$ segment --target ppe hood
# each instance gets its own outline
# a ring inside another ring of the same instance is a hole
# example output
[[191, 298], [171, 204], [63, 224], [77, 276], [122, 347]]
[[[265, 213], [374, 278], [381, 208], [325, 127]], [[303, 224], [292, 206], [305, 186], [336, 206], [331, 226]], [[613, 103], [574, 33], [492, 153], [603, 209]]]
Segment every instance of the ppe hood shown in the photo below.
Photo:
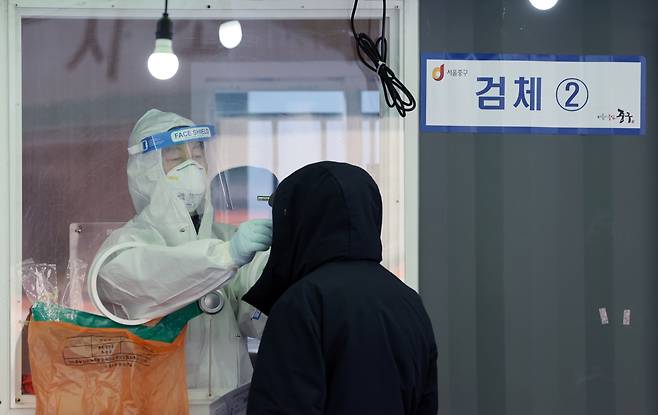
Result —
[[[144, 153], [130, 154], [127, 169], [129, 191], [135, 208], [138, 214], [149, 204], [157, 183], [165, 176], [162, 166], [162, 160], [161, 151], [151, 151]], [[135, 125], [129, 139], [128, 148], [140, 147], [143, 139], [177, 127], [194, 126], [193, 121], [173, 113], [163, 112], [156, 109], [151, 109], [140, 118]]]

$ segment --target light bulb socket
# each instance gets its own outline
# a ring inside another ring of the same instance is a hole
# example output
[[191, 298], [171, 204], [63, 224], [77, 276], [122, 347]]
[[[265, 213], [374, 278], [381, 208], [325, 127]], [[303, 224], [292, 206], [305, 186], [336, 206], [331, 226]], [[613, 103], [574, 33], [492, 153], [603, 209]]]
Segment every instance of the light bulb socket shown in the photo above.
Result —
[[172, 40], [170, 39], [166, 39], [158, 38], [155, 43], [155, 47], [153, 51], [153, 53], [166, 53], [173, 54]]
[[173, 35], [173, 22], [169, 18], [167, 13], [163, 13], [162, 17], [159, 20], [157, 24], [156, 39], [172, 39]]

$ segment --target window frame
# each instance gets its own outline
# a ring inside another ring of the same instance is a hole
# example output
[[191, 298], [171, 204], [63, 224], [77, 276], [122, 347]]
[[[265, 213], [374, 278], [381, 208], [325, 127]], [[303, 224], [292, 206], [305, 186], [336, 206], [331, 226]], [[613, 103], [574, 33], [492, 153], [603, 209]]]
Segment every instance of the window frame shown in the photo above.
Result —
[[[19, 272], [22, 259], [22, 178], [21, 18], [150, 18], [155, 22], [162, 14], [162, 2], [146, 0], [116, 0], [108, 2], [82, 2], [75, 0], [0, 0], [0, 28], [5, 32], [0, 35], [0, 60], [10, 63], [0, 67], [0, 123], [5, 129], [0, 165], [5, 166], [4, 179], [0, 180], [0, 217], [5, 218], [0, 223], [0, 269], [4, 276], [0, 281], [0, 334], [4, 338], [0, 343], [0, 414], [33, 414], [35, 406], [34, 396], [21, 394], [21, 344], [20, 333], [22, 323], [11, 318], [21, 313], [22, 286]], [[181, 0], [170, 2], [170, 14], [181, 19], [209, 18], [278, 19], [343, 19], [348, 20], [353, 4], [353, 0], [274, 0], [257, 2], [246, 0]], [[403, 156], [393, 154], [403, 165], [402, 189], [403, 221], [394, 233], [403, 236], [405, 283], [418, 292], [419, 248], [419, 227], [418, 114], [418, 109], [403, 119], [401, 127]], [[418, 0], [390, 0], [386, 3], [389, 20], [389, 50], [395, 54], [392, 58], [393, 68], [418, 100], [419, 89]], [[361, 0], [357, 18], [381, 18], [381, 0]], [[190, 403], [199, 398], [191, 395]], [[383, 120], [391, 120], [393, 116], [385, 116]]]

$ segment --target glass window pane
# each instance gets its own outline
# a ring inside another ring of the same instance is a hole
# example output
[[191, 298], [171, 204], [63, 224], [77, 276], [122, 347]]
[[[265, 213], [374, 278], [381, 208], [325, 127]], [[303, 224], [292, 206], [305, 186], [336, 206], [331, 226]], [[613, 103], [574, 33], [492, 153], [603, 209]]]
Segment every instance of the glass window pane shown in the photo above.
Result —
[[[355, 60], [353, 38], [347, 32], [344, 20], [242, 20], [243, 42], [231, 51], [218, 45], [216, 20], [175, 20], [174, 49], [181, 64], [178, 72], [170, 81], [155, 80], [146, 69], [146, 61], [153, 48], [154, 20], [116, 20], [27, 18], [22, 20], [22, 172], [23, 216], [22, 243], [24, 290], [23, 319], [35, 297], [36, 280], [56, 302], [77, 309], [96, 311], [88, 299], [85, 280], [88, 267], [107, 235], [134, 217], [135, 211], [127, 185], [128, 138], [137, 119], [151, 107], [174, 112], [200, 123], [214, 124], [219, 131], [219, 145], [205, 148], [208, 159], [217, 160], [215, 174], [233, 172], [233, 179], [243, 182], [244, 193], [231, 195], [236, 209], [229, 214], [219, 207], [224, 201], [213, 192], [214, 221], [234, 226], [246, 219], [263, 215], [263, 203], [255, 201], [255, 192], [264, 192], [260, 172], [267, 171], [281, 180], [305, 164], [326, 159], [351, 162], [368, 170], [379, 183], [385, 201], [399, 200], [402, 182], [382, 179], [382, 172], [401, 178], [401, 140], [392, 140], [388, 149], [380, 143], [380, 130], [386, 128], [391, 135], [399, 139], [400, 123], [394, 122], [380, 123], [378, 78]], [[402, 249], [399, 240], [384, 240], [385, 265], [403, 275]], [[400, 206], [388, 202], [383, 234], [389, 235], [404, 222]], [[23, 355], [24, 393], [31, 392], [26, 348]], [[198, 384], [217, 393], [228, 386], [209, 382]], [[366, 22], [376, 31], [376, 21]], [[398, 155], [392, 159], [385, 153]]]

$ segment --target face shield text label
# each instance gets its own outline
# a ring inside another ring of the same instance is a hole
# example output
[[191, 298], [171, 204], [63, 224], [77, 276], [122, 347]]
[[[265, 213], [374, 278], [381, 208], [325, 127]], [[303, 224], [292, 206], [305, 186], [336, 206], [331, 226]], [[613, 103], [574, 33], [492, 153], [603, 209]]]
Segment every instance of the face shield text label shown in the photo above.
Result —
[[187, 141], [205, 139], [211, 138], [212, 136], [210, 129], [206, 127], [201, 127], [199, 128], [194, 128], [178, 130], [171, 132], [171, 142], [176, 143]]

